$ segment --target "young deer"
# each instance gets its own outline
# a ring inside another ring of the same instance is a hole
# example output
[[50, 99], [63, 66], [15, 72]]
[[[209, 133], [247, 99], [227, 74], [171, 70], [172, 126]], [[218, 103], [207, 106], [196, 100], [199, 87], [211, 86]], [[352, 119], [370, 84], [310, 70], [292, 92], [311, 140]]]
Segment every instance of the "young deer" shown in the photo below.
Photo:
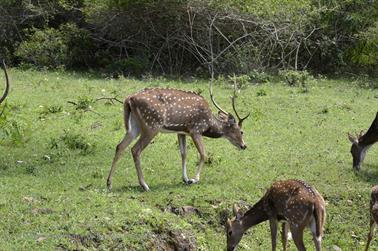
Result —
[[360, 167], [365, 157], [367, 150], [374, 144], [378, 141], [378, 111], [376, 115], [376, 116], [370, 127], [366, 133], [361, 132], [360, 134], [355, 137], [348, 133], [348, 137], [350, 141], [352, 144], [351, 148], [351, 152], [353, 159], [353, 168], [358, 171], [360, 170]]
[[0, 104], [4, 101], [7, 96], [8, 95], [10, 86], [9, 79], [6, 68], [5, 61], [3, 60], [2, 64], [5, 76], [6, 82], [5, 86], [5, 90], [4, 90], [3, 94], [0, 99]]
[[367, 243], [365, 251], [367, 251], [369, 248], [370, 243], [373, 237], [376, 225], [377, 223], [378, 225], [378, 185], [377, 185], [373, 187], [371, 191], [370, 210], [370, 231], [369, 231]]
[[[234, 145], [240, 149], [247, 149], [243, 139], [242, 123], [249, 115], [243, 118], [240, 118], [235, 108], [235, 90], [232, 99], [232, 104], [235, 114], [239, 120], [238, 123], [231, 114], [226, 112], [213, 100], [212, 87], [210, 83], [210, 96], [213, 103], [219, 110], [218, 116], [212, 114], [210, 107], [206, 100], [201, 96], [193, 92], [172, 89], [148, 88], [127, 97], [124, 102], [124, 120], [127, 132], [122, 141], [117, 145], [114, 159], [108, 176], [107, 183], [109, 191], [112, 186], [112, 176], [115, 170], [116, 164], [125, 148], [136, 138], [140, 135], [138, 140], [131, 150], [137, 172], [139, 183], [145, 191], [150, 190], [144, 179], [140, 162], [140, 155], [145, 148], [158, 133], [177, 133], [182, 162], [182, 178], [185, 183], [189, 184], [198, 182], [200, 178], [200, 173], [205, 160], [205, 153], [202, 136], [213, 138], [218, 138], [223, 137], [227, 139]], [[188, 179], [186, 169], [186, 135], [190, 135], [200, 155], [200, 161], [194, 179]]]
[[299, 180], [288, 180], [284, 181], [278, 181], [272, 184], [263, 197], [248, 211], [242, 216], [234, 204], [234, 210], [235, 218], [227, 221], [226, 225], [227, 245], [227, 251], [234, 251], [246, 230], [264, 221], [269, 220], [271, 233], [272, 251], [276, 250], [276, 245], [278, 222], [283, 220], [282, 233], [283, 250], [287, 250], [287, 236], [289, 228], [292, 234], [293, 239], [298, 250], [302, 251], [306, 250], [303, 241], [303, 232], [306, 227], [310, 227], [313, 237], [315, 245], [317, 251], [321, 250], [321, 244], [323, 233], [323, 227], [326, 215], [325, 210], [325, 203], [323, 198], [316, 189], [312, 187], [303, 181]]

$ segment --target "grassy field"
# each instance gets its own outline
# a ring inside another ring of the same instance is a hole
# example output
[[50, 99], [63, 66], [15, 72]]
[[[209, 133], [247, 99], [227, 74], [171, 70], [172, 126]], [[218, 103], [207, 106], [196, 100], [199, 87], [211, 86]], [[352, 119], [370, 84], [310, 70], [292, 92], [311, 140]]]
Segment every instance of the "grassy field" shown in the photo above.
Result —
[[[142, 168], [151, 192], [143, 192], [139, 185], [129, 148], [119, 164], [113, 179], [113, 191], [108, 193], [105, 183], [116, 145], [124, 135], [122, 104], [110, 104], [105, 101], [91, 102], [97, 97], [118, 95], [123, 97], [147, 86], [173, 87], [201, 92], [208, 99], [207, 81], [173, 81], [158, 79], [139, 81], [130, 79], [108, 80], [91, 75], [54, 72], [23, 71], [10, 69], [12, 88], [8, 101], [7, 126], [1, 129], [0, 164], [0, 250], [86, 250], [168, 250], [180, 244], [184, 247], [194, 247], [198, 250], [224, 250], [226, 241], [222, 224], [231, 213], [232, 203], [239, 203], [246, 208], [256, 202], [274, 180], [292, 178], [303, 179], [317, 188], [327, 201], [327, 217], [323, 246], [329, 251], [336, 245], [344, 250], [362, 250], [366, 240], [369, 219], [368, 206], [370, 187], [378, 183], [378, 147], [371, 148], [359, 173], [353, 171], [347, 132], [365, 130], [370, 126], [378, 107], [378, 89], [362, 88], [351, 80], [332, 80], [320, 79], [312, 82], [307, 93], [279, 82], [248, 86], [239, 96], [238, 105], [241, 114], [252, 111], [252, 118], [245, 122], [245, 140], [248, 146], [247, 150], [239, 151], [224, 139], [205, 139], [208, 158], [199, 184], [188, 186], [181, 182], [181, 163], [176, 136], [172, 134], [158, 135], [143, 153]], [[270, 236], [268, 223], [263, 223], [247, 232], [240, 244], [239, 250], [270, 250]], [[232, 90], [226, 85], [216, 85], [215, 90], [217, 102], [231, 112], [230, 94]], [[188, 157], [189, 177], [193, 176], [198, 158], [194, 145], [190, 142]], [[183, 214], [183, 206], [191, 206], [197, 209], [193, 214]], [[306, 245], [310, 251], [314, 249], [309, 232], [306, 233]], [[372, 250], [378, 250], [378, 238], [372, 242]], [[290, 250], [295, 250], [294, 242], [290, 242]]]

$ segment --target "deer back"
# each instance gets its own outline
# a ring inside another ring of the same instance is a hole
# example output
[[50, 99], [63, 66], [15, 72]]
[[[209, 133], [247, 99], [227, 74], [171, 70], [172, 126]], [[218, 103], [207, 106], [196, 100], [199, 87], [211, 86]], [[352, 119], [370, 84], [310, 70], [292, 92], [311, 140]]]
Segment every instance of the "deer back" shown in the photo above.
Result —
[[304, 181], [292, 179], [294, 180], [290, 180], [278, 181], [272, 184], [265, 196], [265, 209], [269, 216], [281, 220], [289, 220], [293, 222], [302, 222], [304, 215], [309, 211], [313, 211], [315, 206], [320, 204], [321, 207], [324, 207], [324, 201], [322, 197], [316, 189], [312, 187]]
[[167, 89], [153, 88], [151, 89], [145, 89], [128, 97], [126, 101], [131, 108], [131, 110], [137, 113], [144, 124], [150, 128], [157, 130], [168, 131], [180, 131], [188, 133], [192, 132], [201, 133], [207, 129], [212, 118], [212, 113], [206, 100], [201, 96], [192, 92], [173, 89]]

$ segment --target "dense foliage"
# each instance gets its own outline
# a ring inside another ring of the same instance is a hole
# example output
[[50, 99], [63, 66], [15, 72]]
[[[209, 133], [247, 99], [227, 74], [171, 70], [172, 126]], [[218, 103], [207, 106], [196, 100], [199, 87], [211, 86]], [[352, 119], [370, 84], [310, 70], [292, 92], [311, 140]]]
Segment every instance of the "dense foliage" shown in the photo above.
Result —
[[344, 70], [373, 72], [378, 65], [378, 2], [361, 0], [318, 1], [310, 0], [261, 1], [189, 0], [94, 0], [58, 0], [48, 1], [2, 0], [0, 4], [0, 30], [3, 34], [0, 38], [0, 56], [16, 64], [34, 65], [38, 67], [99, 68], [114, 75], [141, 75], [147, 73], [174, 74], [207, 74], [208, 66], [213, 66], [217, 73], [243, 73], [248, 74], [253, 70], [275, 70], [282, 69], [309, 70], [319, 72], [331, 72]]

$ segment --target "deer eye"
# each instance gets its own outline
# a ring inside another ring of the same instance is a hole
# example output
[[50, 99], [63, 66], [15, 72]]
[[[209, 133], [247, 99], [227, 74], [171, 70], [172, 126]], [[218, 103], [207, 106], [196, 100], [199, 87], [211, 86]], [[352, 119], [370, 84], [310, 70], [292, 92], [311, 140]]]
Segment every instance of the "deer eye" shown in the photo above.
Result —
[[229, 231], [228, 234], [228, 236], [231, 236], [232, 235], [232, 231]]
[[241, 135], [245, 134], [243, 133], [245, 132], [241, 131]]

